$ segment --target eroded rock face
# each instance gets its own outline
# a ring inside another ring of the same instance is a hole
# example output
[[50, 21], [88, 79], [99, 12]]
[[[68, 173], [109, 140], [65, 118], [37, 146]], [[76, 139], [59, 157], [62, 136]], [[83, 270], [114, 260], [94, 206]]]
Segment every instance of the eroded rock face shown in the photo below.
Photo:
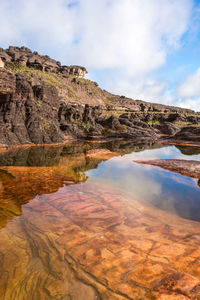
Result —
[[60, 62], [54, 60], [47, 56], [40, 55], [25, 47], [15, 47], [11, 46], [5, 50], [0, 47], [0, 58], [5, 64], [5, 69], [0, 67], [0, 146], [8, 146], [35, 143], [33, 144], [46, 144], [63, 142], [70, 138], [98, 139], [105, 138], [127, 138], [134, 139], [138, 137], [142, 138], [155, 139], [163, 135], [172, 136], [176, 139], [186, 139], [199, 140], [199, 133], [198, 128], [196, 129], [181, 130], [176, 126], [176, 122], [180, 122], [195, 125], [200, 124], [200, 115], [190, 111], [194, 115], [188, 115], [185, 109], [157, 104], [149, 103], [143, 101], [130, 99], [123, 96], [117, 96], [100, 89], [96, 83], [82, 78], [87, 71], [84, 67], [74, 66], [61, 66]]
[[176, 134], [175, 134], [174, 138], [175, 140], [186, 141], [200, 142], [200, 127], [196, 127], [188, 126], [189, 127], [185, 127], [180, 130], [182, 131], [180, 131]]
[[34, 76], [30, 78], [25, 75], [17, 73], [12, 73], [4, 69], [0, 69], [0, 125], [0, 140], [1, 146], [17, 145], [34, 143], [35, 144], [45, 144], [56, 143], [65, 141], [66, 136], [71, 136], [77, 138], [100, 138], [104, 136], [109, 137], [127, 137], [132, 138], [137, 136], [144, 137], [150, 137], [155, 136], [154, 130], [147, 125], [145, 129], [142, 123], [137, 126], [131, 121], [125, 125], [123, 118], [111, 117], [104, 119], [101, 116], [102, 110], [101, 106], [93, 106], [77, 104], [72, 104], [66, 103], [59, 98], [57, 89], [53, 86], [42, 81], [38, 81]]
[[67, 136], [78, 138], [87, 138], [116, 137], [134, 138], [137, 137], [156, 137], [154, 129], [142, 122], [131, 120], [129, 121], [124, 118], [120, 118], [112, 116], [106, 119], [101, 116], [102, 110], [102, 106], [95, 106], [67, 103], [61, 100], [55, 87], [34, 77], [29, 78], [26, 74], [12, 73], [3, 69], [0, 72], [0, 125], [0, 140], [1, 146], [5, 146], [25, 144], [46, 144], [64, 142]]
[[53, 87], [44, 83], [38, 86], [36, 85], [32, 86], [27, 77], [20, 74], [14, 74], [4, 70], [0, 70], [0, 75], [1, 79], [0, 86], [0, 141], [1, 145], [11, 145], [37, 143], [35, 144], [44, 143], [51, 143], [62, 142], [64, 139], [58, 121], [58, 116], [59, 100], [57, 90]]
[[161, 133], [171, 136], [175, 135], [175, 134], [181, 130], [181, 129], [177, 127], [177, 126], [172, 123], [168, 122], [164, 122], [163, 124], [159, 125], [156, 126], [156, 127]]
[[85, 67], [77, 66], [61, 66], [60, 62], [50, 58], [48, 55], [40, 55], [36, 52], [37, 51], [33, 52], [31, 50], [26, 47], [19, 47], [11, 46], [7, 49], [0, 49], [0, 67], [5, 67], [3, 66], [7, 63], [13, 62], [20, 63], [30, 68], [34, 68], [34, 69], [42, 71], [49, 72], [61, 73], [67, 76], [72, 75], [76, 76], [77, 77], [84, 77], [87, 72], [86, 68]]

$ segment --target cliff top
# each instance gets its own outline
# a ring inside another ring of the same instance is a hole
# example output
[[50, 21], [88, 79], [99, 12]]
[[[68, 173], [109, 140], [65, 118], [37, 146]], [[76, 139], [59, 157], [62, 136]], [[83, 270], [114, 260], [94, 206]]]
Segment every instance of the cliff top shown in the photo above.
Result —
[[69, 66], [63, 65], [58, 61], [51, 58], [47, 55], [40, 55], [37, 51], [32, 51], [28, 48], [23, 46], [21, 47], [11, 46], [7, 49], [0, 48], [0, 66], [14, 73], [22, 73], [28, 78], [32, 85], [42, 83], [40, 82], [45, 82], [57, 88], [61, 101], [73, 103], [105, 106], [112, 111], [118, 110], [122, 111], [161, 112], [165, 113], [170, 112], [174, 113], [178, 112], [189, 113], [194, 113], [194, 111], [177, 107], [147, 102], [140, 100], [134, 100], [128, 97], [115, 95], [99, 88], [97, 83], [84, 78], [84, 77], [87, 72], [86, 67], [74, 65]]
[[47, 72], [53, 72], [59, 74], [59, 73], [66, 76], [71, 75], [73, 75], [79, 77], [84, 77], [84, 76], [87, 72], [86, 68], [81, 66], [74, 65], [70, 66], [66, 66], [64, 65], [62, 66], [60, 62], [50, 58], [48, 55], [41, 55], [36, 52], [37, 51], [32, 52], [29, 48], [23, 46], [21, 47], [11, 46], [7, 49], [0, 48], [0, 58], [4, 63], [5, 65], [12, 62], [21, 64], [30, 68]]

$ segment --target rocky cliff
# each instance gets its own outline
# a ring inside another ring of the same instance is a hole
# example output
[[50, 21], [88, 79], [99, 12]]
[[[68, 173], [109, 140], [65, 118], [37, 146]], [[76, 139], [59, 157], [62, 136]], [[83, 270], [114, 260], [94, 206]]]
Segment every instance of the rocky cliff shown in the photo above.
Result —
[[[125, 138], [146, 137], [155, 139], [161, 134], [180, 137], [184, 140], [184, 132], [191, 132], [194, 141], [198, 141], [198, 135], [199, 131], [197, 126], [200, 122], [200, 115], [194, 111], [136, 100], [130, 99], [123, 96], [117, 96], [99, 88], [97, 83], [91, 81], [84, 78], [87, 71], [84, 67], [74, 66], [62, 66], [60, 62], [55, 61], [47, 56], [43, 56], [24, 47], [9, 47], [7, 50], [0, 49], [0, 57], [1, 61], [0, 70], [0, 146], [6, 146], [28, 144], [46, 144], [63, 142], [70, 137], [77, 138], [97, 139], [104, 138]], [[183, 130], [183, 135], [181, 128], [185, 126], [188, 128]]]

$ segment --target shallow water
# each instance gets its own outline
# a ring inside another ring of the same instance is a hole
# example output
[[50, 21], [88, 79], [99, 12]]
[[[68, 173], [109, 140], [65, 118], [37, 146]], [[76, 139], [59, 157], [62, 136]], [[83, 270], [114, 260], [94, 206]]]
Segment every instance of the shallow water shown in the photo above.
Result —
[[157, 207], [178, 215], [184, 218], [200, 221], [200, 190], [197, 184], [198, 179], [190, 178], [179, 174], [164, 170], [158, 167], [141, 165], [134, 163], [133, 160], [163, 158], [171, 158], [193, 160], [200, 161], [200, 154], [196, 155], [184, 155], [174, 146], [164, 148], [147, 150], [137, 153], [134, 152], [122, 157], [116, 157], [106, 162], [102, 162], [96, 170], [91, 170], [86, 173], [89, 178], [88, 182], [94, 182], [103, 183], [113, 187], [117, 187], [127, 192], [128, 192], [136, 198], [141, 199]]
[[[19, 148], [0, 152], [0, 259], [1, 263], [0, 290], [1, 299], [81, 299], [164, 299], [178, 299], [180, 295], [194, 299], [200, 297], [199, 285], [200, 273], [200, 189], [197, 184], [197, 180], [152, 166], [140, 165], [133, 162], [134, 159], [164, 158], [176, 158], [196, 160], [200, 161], [200, 149], [193, 147], [179, 147], [140, 142], [80, 143], [62, 146], [54, 146]], [[171, 282], [170, 286], [164, 281]]]

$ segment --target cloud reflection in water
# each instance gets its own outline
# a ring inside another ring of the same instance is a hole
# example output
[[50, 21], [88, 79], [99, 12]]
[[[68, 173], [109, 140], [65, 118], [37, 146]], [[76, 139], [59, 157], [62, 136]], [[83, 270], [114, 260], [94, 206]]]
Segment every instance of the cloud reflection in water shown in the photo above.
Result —
[[198, 180], [177, 174], [173, 172], [161, 169], [158, 167], [147, 165], [139, 165], [133, 162], [134, 159], [172, 158], [200, 160], [200, 155], [192, 155], [188, 156], [184, 155], [174, 146], [164, 148], [144, 151], [136, 153], [137, 152], [120, 157], [115, 157], [108, 161], [101, 163], [97, 169], [87, 172], [90, 182], [101, 182], [110, 186], [122, 189], [124, 193], [128, 193], [131, 197], [140, 201], [144, 201], [149, 204], [185, 218], [200, 221], [199, 210], [200, 212], [200, 190], [197, 184]]

